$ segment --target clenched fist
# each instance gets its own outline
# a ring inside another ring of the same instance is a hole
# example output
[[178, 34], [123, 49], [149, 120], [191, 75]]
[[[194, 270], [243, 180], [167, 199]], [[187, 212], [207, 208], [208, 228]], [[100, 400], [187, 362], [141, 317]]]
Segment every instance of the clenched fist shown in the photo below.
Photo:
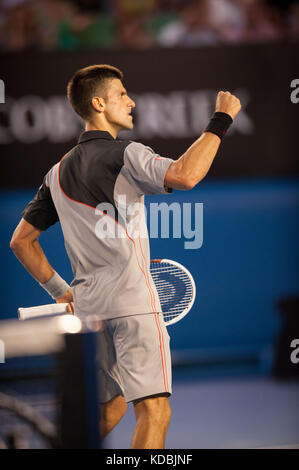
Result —
[[226, 113], [230, 115], [232, 119], [234, 119], [241, 109], [241, 105], [240, 100], [229, 92], [227, 90], [226, 92], [220, 91], [217, 96], [216, 103], [216, 107], [215, 111], [218, 112], [222, 112]]

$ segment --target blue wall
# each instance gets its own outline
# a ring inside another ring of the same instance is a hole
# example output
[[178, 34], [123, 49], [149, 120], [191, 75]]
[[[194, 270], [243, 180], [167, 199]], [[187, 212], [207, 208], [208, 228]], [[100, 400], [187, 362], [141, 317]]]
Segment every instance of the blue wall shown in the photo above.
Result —
[[[199, 351], [204, 355], [211, 355], [226, 351], [242, 354], [247, 351], [266, 351], [275, 339], [279, 326], [277, 300], [283, 296], [292, 295], [298, 291], [298, 209], [299, 199], [298, 180], [261, 180], [247, 181], [204, 182], [192, 191], [185, 192], [175, 191], [171, 195], [147, 198], [147, 202], [203, 202], [203, 246], [197, 250], [184, 250], [184, 239], [151, 239], [152, 258], [170, 258], [182, 263], [193, 273], [197, 286], [197, 299], [191, 312], [181, 323], [168, 327], [172, 339], [172, 348], [178, 351], [186, 350]], [[17, 318], [17, 307], [50, 303], [51, 299], [27, 273], [9, 249], [11, 235], [21, 216], [21, 210], [34, 195], [34, 191], [7, 191], [0, 193], [1, 205], [0, 213], [1, 221], [0, 247], [2, 264], [0, 279], [2, 304], [1, 318]], [[67, 281], [71, 282], [72, 276], [69, 262], [65, 252], [60, 226], [56, 224], [40, 237], [40, 242], [52, 265]]]

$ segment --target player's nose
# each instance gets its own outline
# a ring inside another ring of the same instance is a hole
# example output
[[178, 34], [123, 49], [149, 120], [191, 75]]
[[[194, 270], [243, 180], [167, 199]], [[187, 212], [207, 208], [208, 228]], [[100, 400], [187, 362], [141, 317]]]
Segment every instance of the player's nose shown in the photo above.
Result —
[[132, 108], [134, 108], [136, 105], [134, 101], [129, 97], [128, 96], [129, 100], [128, 106]]

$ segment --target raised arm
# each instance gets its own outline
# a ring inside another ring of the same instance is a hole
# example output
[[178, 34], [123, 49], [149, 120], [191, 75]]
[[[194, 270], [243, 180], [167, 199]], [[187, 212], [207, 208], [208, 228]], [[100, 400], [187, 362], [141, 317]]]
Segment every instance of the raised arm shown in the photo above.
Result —
[[166, 173], [164, 182], [166, 187], [183, 190], [187, 190], [191, 189], [205, 177], [209, 170], [215, 157], [221, 142], [220, 134], [224, 135], [226, 129], [241, 109], [241, 105], [239, 99], [230, 93], [221, 91], [217, 96], [215, 113], [225, 113], [223, 114], [218, 114], [216, 119], [203, 133], [187, 150], [179, 159], [170, 165]]

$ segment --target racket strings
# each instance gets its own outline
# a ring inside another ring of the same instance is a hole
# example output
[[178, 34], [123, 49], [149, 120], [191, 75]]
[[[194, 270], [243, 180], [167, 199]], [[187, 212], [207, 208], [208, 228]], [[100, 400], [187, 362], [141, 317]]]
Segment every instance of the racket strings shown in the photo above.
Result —
[[152, 263], [150, 268], [151, 274], [157, 290], [159, 297], [165, 321], [168, 321], [182, 314], [189, 305], [193, 295], [193, 287], [189, 277], [183, 270], [178, 267], [164, 263]]

